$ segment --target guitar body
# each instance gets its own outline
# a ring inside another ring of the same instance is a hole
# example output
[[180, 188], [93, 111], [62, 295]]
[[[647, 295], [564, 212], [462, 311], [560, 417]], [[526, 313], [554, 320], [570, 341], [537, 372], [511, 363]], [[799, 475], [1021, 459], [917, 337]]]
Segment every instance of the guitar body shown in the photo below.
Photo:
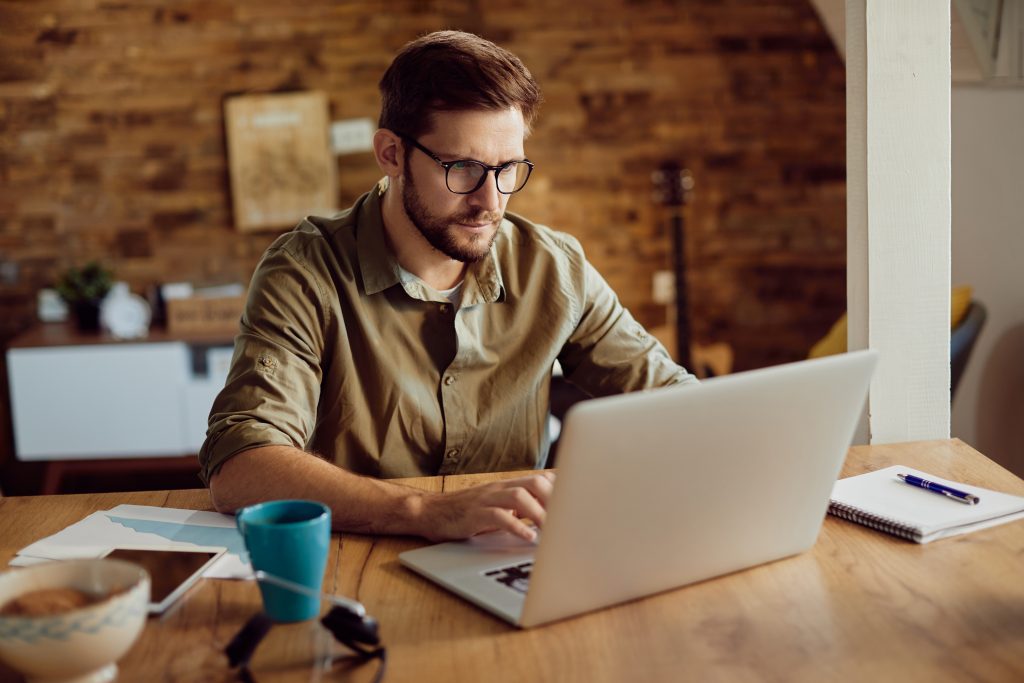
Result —
[[[689, 347], [690, 360], [688, 365], [684, 365], [688, 370], [701, 379], [724, 375], [732, 372], [734, 363], [734, 353], [732, 348], [728, 343], [718, 342], [707, 344], [692, 342]], [[669, 307], [669, 320], [668, 324], [652, 328], [648, 331], [654, 336], [668, 349], [676, 349], [676, 331], [672, 317], [674, 313], [673, 307]]]

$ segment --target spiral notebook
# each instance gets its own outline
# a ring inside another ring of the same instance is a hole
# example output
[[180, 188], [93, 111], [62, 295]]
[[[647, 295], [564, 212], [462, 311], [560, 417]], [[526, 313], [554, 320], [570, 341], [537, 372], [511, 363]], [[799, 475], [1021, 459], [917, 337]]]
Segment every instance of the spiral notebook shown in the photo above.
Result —
[[[834, 486], [828, 510], [831, 514], [891, 534], [924, 544], [939, 539], [966, 533], [1024, 518], [1024, 498], [942, 478], [904, 466], [897, 465], [880, 470], [839, 480]], [[977, 505], [967, 505], [930, 491], [903, 483], [896, 477], [897, 473], [909, 474], [977, 495], [981, 499]]]

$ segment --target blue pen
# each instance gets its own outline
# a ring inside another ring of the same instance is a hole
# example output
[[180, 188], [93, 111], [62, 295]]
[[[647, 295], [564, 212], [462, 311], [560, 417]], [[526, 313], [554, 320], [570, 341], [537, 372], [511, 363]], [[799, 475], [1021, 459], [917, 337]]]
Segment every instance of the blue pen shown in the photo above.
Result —
[[976, 504], [981, 501], [978, 496], [937, 483], [926, 480], [912, 475], [900, 473], [896, 476], [903, 482], [912, 486], [923, 488], [938, 494], [946, 496], [965, 504], [972, 505]]

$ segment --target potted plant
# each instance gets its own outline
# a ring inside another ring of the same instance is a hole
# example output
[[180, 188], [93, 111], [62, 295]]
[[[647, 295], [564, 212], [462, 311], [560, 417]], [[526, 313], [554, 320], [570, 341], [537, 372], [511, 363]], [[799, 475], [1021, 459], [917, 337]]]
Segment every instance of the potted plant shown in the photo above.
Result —
[[100, 327], [99, 317], [101, 303], [111, 288], [113, 281], [113, 273], [97, 262], [90, 262], [80, 268], [72, 267], [66, 270], [57, 281], [55, 288], [70, 308], [81, 331], [98, 331]]

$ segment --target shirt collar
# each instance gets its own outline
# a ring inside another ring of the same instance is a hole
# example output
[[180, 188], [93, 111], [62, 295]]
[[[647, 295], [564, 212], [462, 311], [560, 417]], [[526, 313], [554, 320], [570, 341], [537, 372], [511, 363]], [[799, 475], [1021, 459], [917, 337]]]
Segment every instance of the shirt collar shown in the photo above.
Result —
[[365, 293], [371, 295], [378, 293], [400, 282], [399, 265], [386, 242], [381, 209], [381, 198], [387, 188], [387, 179], [384, 178], [367, 194], [359, 205], [356, 220], [356, 238], [358, 259]]
[[[366, 195], [357, 208], [356, 227], [357, 252], [365, 295], [377, 294], [401, 282], [400, 267], [386, 241], [381, 208], [382, 197], [389, 186], [386, 176]], [[481, 303], [493, 303], [503, 299], [505, 290], [496, 252], [497, 248], [507, 237], [506, 233], [513, 227], [507, 219], [503, 219], [494, 243], [485, 257], [467, 269], [462, 301], [463, 307]]]

